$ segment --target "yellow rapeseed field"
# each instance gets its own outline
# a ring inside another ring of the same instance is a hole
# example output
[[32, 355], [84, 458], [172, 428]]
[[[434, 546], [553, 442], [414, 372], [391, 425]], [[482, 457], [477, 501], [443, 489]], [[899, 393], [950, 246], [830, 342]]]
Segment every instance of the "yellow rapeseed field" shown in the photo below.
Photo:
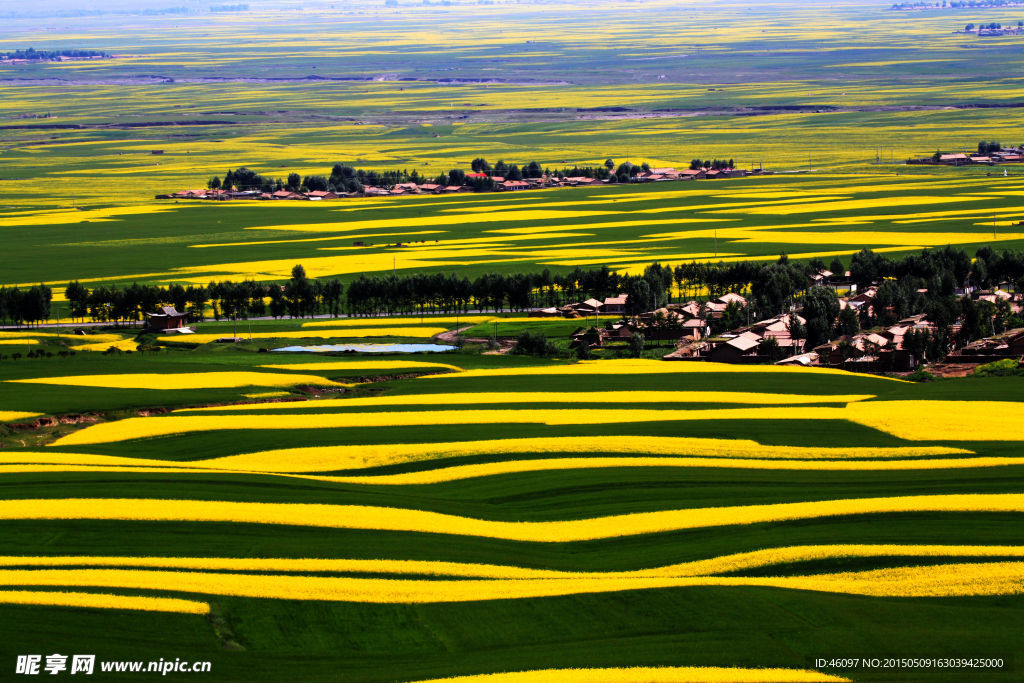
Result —
[[73, 347], [75, 351], [105, 351], [110, 348], [114, 348], [123, 351], [134, 351], [138, 349], [138, 344], [134, 339], [128, 338], [123, 338], [115, 340], [95, 342], [77, 345]]
[[302, 384], [309, 384], [321, 386], [345, 386], [322, 377], [311, 375], [238, 371], [233, 372], [177, 373], [132, 373], [101, 375], [83, 375], [5, 380], [9, 382], [104, 388], [156, 389], [170, 390], [225, 388], [252, 386], [290, 386]]
[[0, 422], [11, 422], [19, 420], [37, 417], [41, 413], [29, 412], [0, 410]]
[[269, 573], [363, 573], [499, 579], [650, 578], [670, 578], [708, 576], [793, 563], [846, 558], [887, 558], [891, 557], [924, 558], [1024, 558], [1024, 548], [1017, 546], [919, 545], [862, 545], [818, 545], [771, 548], [646, 569], [603, 572], [548, 570], [505, 565], [433, 561], [373, 559], [174, 557], [86, 556], [0, 556], [0, 567], [37, 567], [41, 568], [82, 567], [170, 569], [220, 571], [247, 571]]
[[891, 434], [900, 438], [915, 441], [1017, 441], [1024, 440], [1024, 403], [1007, 401], [910, 401], [868, 402], [849, 406], [850, 420]]
[[[841, 370], [829, 368], [800, 368], [788, 366], [751, 366], [705, 362], [701, 363], [687, 362], [667, 363], [663, 361], [646, 359], [608, 359], [606, 360], [582, 361], [569, 365], [557, 365], [466, 370], [457, 377], [536, 376], [588, 374], [595, 375], [644, 374], [729, 373], [743, 373], [755, 375], [762, 373], [799, 373], [805, 375], [816, 375], [832, 374], [836, 375], [866, 377]], [[871, 379], [887, 381], [904, 381], [880, 376], [872, 376]]]
[[343, 328], [348, 327], [371, 327], [377, 324], [384, 326], [394, 327], [398, 326], [447, 325], [461, 324], [472, 325], [495, 320], [496, 316], [482, 315], [454, 316], [441, 316], [430, 315], [423, 317], [400, 317], [370, 318], [360, 317], [345, 319], [318, 320], [301, 323], [302, 328], [329, 327]]
[[[346, 339], [384, 337], [428, 338], [447, 331], [447, 327], [411, 326], [389, 327], [356, 327], [306, 328], [295, 330], [268, 332], [255, 332], [251, 334], [251, 339]], [[229, 335], [221, 333], [202, 333], [184, 336], [169, 336], [159, 337], [157, 341], [166, 342], [208, 343]], [[249, 339], [250, 334], [246, 333], [244, 337]]]
[[168, 612], [188, 614], [207, 614], [210, 610], [209, 604], [203, 602], [173, 598], [117, 595], [104, 593], [68, 592], [11, 590], [0, 590], [0, 604], [13, 604], [86, 608], [97, 608]]
[[850, 679], [811, 670], [767, 668], [685, 667], [620, 667], [609, 668], [548, 669], [473, 675], [419, 681], [415, 683], [549, 683], [553, 681], [564, 683], [635, 683], [639, 681], [656, 681], [660, 683], [850, 683]]
[[[248, 414], [251, 410], [222, 415], [180, 414], [150, 418], [129, 418], [118, 422], [96, 424], [62, 437], [52, 445], [82, 445], [208, 430], [303, 429], [384, 426], [413, 426], [443, 424], [537, 424], [557, 425], [726, 420], [843, 420], [858, 423], [908, 440], [1013, 441], [1024, 438], [1024, 403], [984, 401], [860, 401], [843, 408], [810, 406], [701, 409], [625, 409], [549, 408], [441, 410], [299, 414]], [[288, 375], [290, 384], [309, 383], [331, 383], [321, 378]], [[79, 378], [51, 378], [16, 381], [44, 382], [61, 380], [84, 381]], [[125, 375], [115, 375], [105, 382], [124, 382]], [[454, 378], [467, 376], [470, 372], [449, 375]]]
[[392, 579], [322, 576], [129, 569], [0, 569], [0, 585], [35, 586], [92, 587], [138, 590], [156, 590], [258, 598], [386, 603], [433, 603], [515, 599], [691, 586], [760, 586], [884, 597], [931, 597], [1013, 595], [1024, 593], [1024, 562], [1014, 561], [931, 565], [803, 576], [759, 577], [600, 577], [525, 579]]
[[[793, 460], [768, 460], [737, 458], [692, 458], [594, 457], [590, 458], [569, 458], [531, 459], [457, 466], [394, 474], [354, 476], [313, 476], [307, 478], [338, 483], [382, 485], [423, 485], [479, 477], [528, 472], [605, 468], [662, 467], [698, 467], [742, 469], [847, 471], [910, 470], [924, 470], [1023, 465], [1024, 458], [1009, 458], [917, 459], [888, 461], [859, 460], [849, 461]], [[23, 468], [10, 469], [0, 465], [0, 471], [27, 471]]]
[[262, 503], [165, 499], [117, 499], [95, 498], [0, 500], [0, 519], [78, 519], [160, 521], [231, 522], [448, 534], [545, 543], [572, 542], [729, 525], [744, 525], [853, 515], [930, 512], [1024, 512], [1024, 497], [1017, 494], [949, 494], [875, 498], [868, 498], [669, 510], [560, 521], [528, 522], [494, 521], [412, 509], [349, 505]]
[[[414, 444], [377, 444], [310, 447], [271, 450], [188, 462], [189, 466], [274, 472], [317, 472], [374, 467], [432, 459], [479, 455], [505, 455], [515, 453], [634, 453], [646, 456], [692, 456], [743, 459], [857, 459], [904, 458], [945, 455], [972, 455], [972, 451], [938, 446], [861, 448], [853, 447], [796, 447], [763, 445], [751, 440], [640, 436], [612, 436], [608, 437], [537, 437]], [[514, 468], [520, 465], [504, 462], [492, 465]], [[427, 473], [409, 473], [409, 476], [431, 476]], [[96, 462], [83, 464], [129, 464]], [[567, 460], [583, 460], [582, 466], [592, 458]], [[654, 465], [659, 458], [648, 458]]]
[[416, 426], [444, 424], [531, 424], [568, 425], [585, 423], [604, 424], [643, 422], [748, 419], [781, 420], [846, 420], [852, 412], [838, 407], [759, 407], [755, 408], [709, 409], [562, 409], [430, 410], [416, 411], [322, 413], [312, 414], [276, 414], [174, 415], [145, 418], [128, 418], [117, 422], [95, 424], [61, 438], [52, 444], [58, 446], [92, 444], [199, 431], [220, 430], [315, 429], [354, 427]]
[[996, 457], [891, 460], [854, 460], [838, 461], [816, 460], [766, 460], [742, 458], [666, 458], [657, 459], [631, 458], [597, 458], [535, 459], [476, 465], [455, 466], [424, 471], [386, 475], [364, 475], [342, 476], [289, 473], [254, 469], [231, 469], [191, 461], [185, 464], [166, 461], [140, 460], [121, 465], [85, 464], [0, 464], [0, 474], [85, 472], [132, 473], [249, 474], [292, 478], [346, 484], [391, 485], [421, 485], [453, 481], [468, 478], [524, 472], [564, 469], [587, 469], [607, 467], [707, 467], [737, 469], [848, 471], [875, 471], [961, 469], [1024, 465], [1022, 458]]

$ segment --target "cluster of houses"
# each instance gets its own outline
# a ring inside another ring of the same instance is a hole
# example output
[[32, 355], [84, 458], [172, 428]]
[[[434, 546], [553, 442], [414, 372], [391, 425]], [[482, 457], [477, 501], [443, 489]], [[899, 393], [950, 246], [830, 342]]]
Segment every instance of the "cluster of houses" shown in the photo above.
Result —
[[311, 200], [316, 201], [328, 199], [336, 199], [351, 196], [346, 193], [323, 191], [295, 192], [288, 190], [281, 190], [270, 193], [253, 190], [199, 189], [190, 189], [168, 194], [155, 195], [157, 199], [191, 199], [214, 200]]
[[1016, 328], [1007, 331], [1000, 335], [981, 339], [970, 343], [964, 347], [953, 352], [947, 357], [946, 362], [978, 365], [985, 364], [1000, 360], [1009, 359], [1020, 360], [1024, 355], [1024, 328]]
[[41, 62], [62, 62], [85, 61], [104, 59], [108, 59], [110, 56], [100, 55], [78, 56], [56, 55], [43, 58], [36, 58], [12, 57], [5, 55], [0, 55], [0, 66], [17, 65], [38, 64]]
[[[838, 337], [809, 350], [804, 350], [806, 339], [793, 336], [793, 332], [803, 329], [807, 321], [795, 311], [742, 325], [723, 333], [713, 334], [712, 330], [732, 303], [747, 308], [746, 298], [734, 292], [704, 302], [671, 303], [659, 309], [641, 314], [627, 322], [625, 315], [627, 297], [623, 295], [533, 311], [530, 315], [575, 318], [594, 317], [597, 324], [603, 314], [609, 318], [596, 326], [597, 336], [582, 327], [573, 332], [573, 345], [589, 344], [592, 349], [628, 343], [635, 334], [642, 334], [645, 340], [672, 340], [676, 348], [663, 359], [720, 362], [737, 364], [772, 363], [783, 365], [822, 366], [865, 372], [915, 370], [916, 360], [914, 352], [903, 344], [908, 334], [927, 332], [934, 336], [939, 327], [923, 313], [906, 317], [889, 326]], [[1024, 329], [1017, 329], [972, 343], [949, 354], [948, 362], [980, 364], [1006, 358], [1021, 359], [1024, 355]], [[877, 287], [871, 286], [857, 293], [848, 273], [838, 275], [824, 270], [812, 276], [813, 284], [850, 292], [839, 298], [840, 310], [849, 309], [872, 316]], [[1008, 292], [998, 289], [988, 292], [963, 292], [980, 301], [1007, 301], [1011, 312], [1019, 314], [1023, 309]], [[954, 336], [959, 332], [961, 325], [955, 322], [949, 329]]]
[[922, 164], [960, 166], [971, 165], [994, 165], [1012, 163], [1024, 163], [1024, 148], [1004, 148], [999, 151], [985, 154], [955, 153], [940, 154], [936, 156], [907, 160], [906, 164]]
[[[962, 30], [954, 31], [955, 34], [971, 34], [980, 37], [995, 37], [1024, 34], [1024, 28], [1019, 21], [1017, 25], [1008, 25], [1004, 26], [997, 24], [992, 24], [988, 25], [982, 24], [977, 26], [970, 24]], [[1021, 6], [1019, 5], [1010, 5], [1013, 6]]]
[[[463, 193], [476, 191], [472, 184], [452, 185], [407, 182], [388, 187], [366, 186], [358, 193], [326, 191], [309, 191], [303, 192], [284, 189], [273, 192], [264, 192], [257, 190], [220, 189], [190, 189], [168, 194], [155, 195], [157, 199], [246, 200], [290, 200], [313, 201], [340, 199], [352, 197], [369, 197]], [[509, 192], [539, 189], [604, 185], [610, 181], [583, 176], [564, 177], [544, 174], [540, 177], [514, 180], [482, 173], [465, 173], [467, 180], [490, 178], [495, 192]], [[652, 168], [640, 172], [631, 178], [637, 183], [733, 178], [751, 175], [770, 175], [774, 173], [761, 168], [750, 170], [730, 168], [715, 169], [709, 168], [678, 170], [674, 168]]]

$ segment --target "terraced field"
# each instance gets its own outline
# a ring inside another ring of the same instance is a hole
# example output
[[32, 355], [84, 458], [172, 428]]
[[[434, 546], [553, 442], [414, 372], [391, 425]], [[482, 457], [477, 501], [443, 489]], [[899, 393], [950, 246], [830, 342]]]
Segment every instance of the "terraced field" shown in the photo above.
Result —
[[[1018, 377], [976, 377], [922, 384], [836, 371], [641, 360], [565, 361], [461, 351], [433, 355], [299, 356], [260, 350], [337, 342], [422, 342], [458, 326], [476, 338], [538, 331], [565, 338], [577, 321], [475, 315], [297, 321], [204, 321], [196, 334], [146, 340], [127, 327], [69, 336], [70, 328], [0, 331], [0, 633], [5, 667], [21, 652], [95, 653], [102, 660], [210, 660], [213, 681], [745, 681], [1015, 681], [1024, 666], [1024, 390]], [[847, 257], [863, 248], [896, 253], [945, 246], [1024, 248], [1023, 168], [903, 166], [903, 158], [974, 149], [979, 140], [1021, 144], [1021, 35], [987, 39], [953, 32], [968, 22], [1016, 22], [1018, 8], [888, 10], [889, 2], [649, 2], [296, 4], [288, 0], [234, 10], [147, 15], [112, 0], [110, 12], [65, 17], [45, 4], [3, 9], [0, 48], [97, 49], [114, 59], [0, 66], [0, 286], [51, 284], [56, 315], [67, 324], [66, 284], [201, 283], [227, 279], [281, 282], [299, 262], [311, 278], [420, 273], [475, 275], [607, 266], [625, 274], [659, 263]], [[738, 179], [472, 195], [372, 198], [319, 202], [195, 202], [152, 199], [244, 166], [271, 177], [328, 173], [334, 163], [436, 176], [480, 157], [556, 169], [623, 161], [687, 168], [692, 159], [729, 159], [778, 174]], [[997, 670], [873, 669], [820, 665], [821, 658], [997, 658]]]
[[[2, 277], [10, 284], [51, 283], [59, 298], [71, 278], [87, 284], [144, 282], [205, 284], [219, 279], [285, 280], [296, 263], [302, 263], [310, 277], [337, 276], [347, 281], [362, 273], [452, 272], [473, 276], [486, 272], [560, 271], [604, 265], [624, 273], [639, 273], [652, 262], [775, 260], [783, 252], [795, 259], [845, 257], [866, 247], [885, 253], [918, 251], [927, 247], [956, 245], [971, 249], [987, 243], [998, 250], [1024, 247], [1024, 181], [1019, 177], [953, 177], [954, 168], [940, 169], [943, 178], [848, 176], [784, 176], [595, 188], [577, 188], [496, 195], [425, 196], [326, 202], [259, 202], [164, 204], [145, 214], [96, 218], [89, 210], [5, 219], [9, 264]], [[144, 266], [153, 253], [160, 253], [168, 268]]]
[[[213, 661], [218, 676], [278, 680], [296, 667], [310, 680], [408, 680], [536, 670], [507, 680], [892, 680], [883, 671], [814, 671], [813, 658], [840, 656], [1022, 656], [1015, 630], [1024, 582], [1022, 543], [1021, 387], [1015, 378], [981, 378], [925, 385], [841, 372], [628, 360], [563, 363], [454, 354], [427, 360], [276, 359], [236, 373], [233, 392], [308, 382], [312, 374], [328, 386], [359, 373], [420, 369], [438, 374], [352, 387], [338, 398], [212, 406], [96, 423], [64, 434], [47, 445], [2, 450], [0, 576], [3, 624], [36, 624], [33, 630], [4, 629], [12, 648], [41, 637], [114, 656], [135, 648], [174, 647]], [[32, 381], [87, 391], [113, 391], [101, 374], [46, 377], [36, 364]], [[122, 372], [116, 385], [158, 394], [149, 375]], [[190, 373], [189, 386], [225, 387], [226, 371]], [[1014, 680], [1010, 666], [983, 680]], [[900, 680], [936, 680], [924, 670]]]

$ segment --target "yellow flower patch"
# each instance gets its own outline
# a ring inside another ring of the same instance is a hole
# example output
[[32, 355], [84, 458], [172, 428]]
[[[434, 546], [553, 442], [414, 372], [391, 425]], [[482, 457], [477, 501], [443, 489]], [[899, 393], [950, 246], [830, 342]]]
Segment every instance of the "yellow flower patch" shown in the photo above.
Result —
[[122, 338], [114, 341], [105, 341], [83, 344], [74, 346], [74, 350], [79, 351], [105, 351], [110, 348], [114, 348], [123, 351], [134, 351], [138, 349], [138, 344], [134, 339], [128, 338]]
[[37, 417], [42, 414], [41, 413], [0, 410], [0, 422], [13, 422], [13, 421]]
[[205, 602], [172, 598], [117, 595], [102, 593], [9, 590], [0, 590], [0, 604], [10, 604], [132, 610], [182, 613], [183, 614], [209, 614], [210, 606]]
[[[352, 475], [344, 476], [305, 474], [246, 468], [245, 463], [238, 463], [238, 469], [231, 469], [230, 457], [225, 457], [223, 464], [216, 461], [188, 461], [184, 466], [174, 461], [166, 461], [123, 458], [128, 462], [120, 464], [79, 464], [72, 462], [40, 464], [0, 464], [0, 474], [83, 472], [219, 474], [247, 474], [273, 476], [346, 484], [381, 485], [421, 485], [453, 481], [469, 478], [540, 471], [605, 468], [672, 467], [783, 470], [854, 471], [962, 469], [1024, 465], [1024, 459], [1008, 457], [878, 460], [808, 460], [699, 457], [687, 458], [567, 458], [518, 460], [499, 463], [445, 467], [423, 471], [386, 475]], [[75, 461], [74, 454], [69, 454], [64, 460]], [[115, 456], [86, 456], [90, 458], [107, 457], [118, 460]], [[288, 469], [298, 468], [289, 463]]]
[[1024, 441], [1024, 403], [1005, 401], [911, 401], [872, 401], [849, 406], [847, 410], [851, 421], [884, 431], [900, 438], [915, 441]]
[[727, 555], [659, 567], [621, 571], [597, 572], [538, 569], [507, 565], [414, 560], [370, 559], [183, 557], [81, 556], [0, 556], [0, 567], [60, 568], [69, 566], [295, 573], [299, 572], [364, 573], [405, 575], [416, 574], [451, 577], [505, 579], [634, 578], [670, 578], [713, 575], [794, 563], [847, 558], [877, 558], [900, 557], [929, 558], [1009, 558], [1024, 557], [1024, 548], [1016, 546], [980, 545], [882, 545], [853, 544], [788, 546]]
[[79, 519], [145, 521], [229, 522], [446, 534], [545, 543], [573, 542], [730, 525], [744, 525], [869, 514], [940, 512], [1024, 512], [1024, 497], [1016, 494], [950, 494], [876, 498], [847, 499], [806, 502], [670, 510], [561, 521], [527, 522], [493, 521], [411, 509], [348, 505], [234, 502], [194, 500], [77, 498], [0, 500], [0, 519]]
[[[606, 360], [582, 361], [572, 364], [509, 368], [482, 369], [466, 370], [457, 377], [534, 376], [587, 374], [592, 375], [704, 373], [744, 373], [754, 375], [762, 373], [775, 373], [825, 374], [864, 378], [867, 376], [830, 368], [799, 368], [788, 366], [750, 366], [722, 363], [681, 361], [677, 362], [669, 362], [645, 359], [608, 359]], [[871, 376], [867, 378], [893, 382], [893, 379], [879, 376]]]
[[[703, 458], [824, 460], [837, 459], [865, 460], [973, 454], [967, 450], [943, 447], [897, 447], [875, 448], [841, 447], [799, 447], [763, 445], [751, 440], [644, 436], [574, 437], [539, 437], [411, 444], [376, 444], [303, 447], [272, 450], [188, 462], [190, 466], [272, 472], [312, 472], [375, 467], [442, 458], [520, 453], [579, 453], [587, 455], [601, 453], [632, 453], [647, 456], [698, 456]], [[495, 463], [448, 468], [449, 474], [473, 472], [497, 472], [501, 467], [510, 472], [533, 466], [546, 470], [545, 462], [555, 465], [552, 469], [600, 466], [596, 458], [560, 459], [556, 462], [535, 460]], [[626, 462], [650, 462], [652, 466], [673, 466], [666, 458], [622, 459]], [[443, 476], [424, 473], [396, 475], [398, 481], [414, 480], [420, 477]]]
[[870, 571], [778, 577], [599, 577], [524, 579], [386, 579], [267, 574], [219, 573], [133, 569], [20, 569], [0, 570], [0, 584], [30, 586], [94, 587], [137, 590], [158, 590], [271, 599], [342, 601], [372, 603], [438, 603], [531, 598], [691, 586], [757, 586], [883, 597], [931, 597], [1013, 595], [1024, 593], [1024, 562], [989, 562], [892, 568]]
[[[222, 415], [174, 415], [151, 418], [130, 418], [116, 422], [96, 424], [63, 437], [52, 445], [80, 445], [218, 429], [302, 429], [337, 428], [357, 426], [416, 426], [440, 424], [542, 424], [555, 425], [714, 420], [848, 420], [909, 440], [1010, 441], [1024, 439], [1020, 426], [1024, 421], [1024, 404], [1012, 402], [975, 401], [862, 401], [849, 404], [847, 408], [810, 406], [701, 409], [547, 409], [443, 410], [376, 412], [341, 413], [252, 415], [239, 413]], [[281, 383], [332, 384], [322, 378], [298, 375], [282, 375], [293, 379]], [[56, 383], [60, 380], [77, 378], [42, 378], [10, 381]], [[126, 386], [109, 379], [110, 384], [83, 384], [87, 386]], [[478, 370], [450, 375], [454, 378], [467, 376]], [[205, 386], [197, 381], [189, 386]]]
[[551, 669], [471, 675], [421, 681], [416, 683], [548, 683], [555, 680], [564, 683], [634, 683], [638, 681], [657, 681], [661, 683], [848, 683], [850, 679], [810, 670], [767, 668], [682, 667], [630, 667], [626, 668], [599, 668]]
[[401, 326], [406, 326], [470, 324], [477, 324], [497, 319], [495, 316], [439, 316], [429, 315], [425, 316], [368, 318], [362, 317], [343, 319], [317, 320], [301, 323], [302, 328], [321, 327], [334, 327], [338, 328], [353, 327], [370, 327], [377, 325], [392, 327]]
[[[447, 327], [413, 326], [383, 327], [338, 328], [334, 327], [329, 329], [313, 328], [272, 332], [252, 332], [251, 339], [348, 339], [382, 337], [395, 337], [428, 338], [448, 331]], [[159, 337], [157, 341], [164, 342], [208, 343], [232, 335], [221, 333], [201, 333], [181, 336], [176, 335]], [[240, 333], [242, 340], [249, 340], [250, 333]]]

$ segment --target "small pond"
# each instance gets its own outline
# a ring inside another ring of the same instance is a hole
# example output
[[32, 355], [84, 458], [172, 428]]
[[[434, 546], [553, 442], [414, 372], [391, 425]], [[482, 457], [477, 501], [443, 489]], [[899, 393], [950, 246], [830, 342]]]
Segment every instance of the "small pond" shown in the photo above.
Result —
[[456, 346], [438, 344], [395, 343], [391, 344], [333, 344], [309, 346], [291, 346], [274, 349], [279, 352], [316, 352], [320, 353], [333, 352], [360, 353], [406, 353], [429, 352], [442, 352], [456, 350]]

